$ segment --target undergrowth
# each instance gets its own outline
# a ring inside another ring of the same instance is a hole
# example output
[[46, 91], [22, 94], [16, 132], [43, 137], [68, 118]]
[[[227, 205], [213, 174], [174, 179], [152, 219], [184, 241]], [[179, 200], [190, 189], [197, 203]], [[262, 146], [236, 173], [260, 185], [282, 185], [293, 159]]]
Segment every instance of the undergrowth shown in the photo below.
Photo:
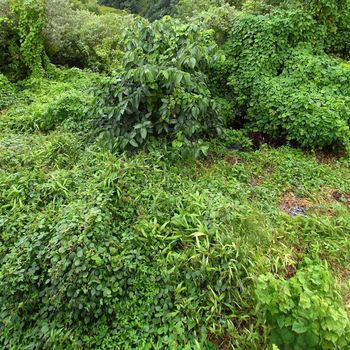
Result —
[[[77, 117], [70, 110], [55, 120], [54, 127], [43, 129], [39, 126], [47, 123], [47, 113], [35, 112], [39, 105], [50, 110], [59, 104], [59, 96], [78, 97], [79, 106], [89, 95], [89, 84], [84, 84], [85, 74], [67, 71], [60, 74], [66, 79], [42, 82], [28, 90], [24, 84], [17, 105], [4, 112], [1, 119], [0, 158], [0, 291], [1, 307], [0, 342], [4, 348], [89, 349], [162, 349], [166, 348], [213, 349], [228, 347], [244, 349], [262, 349], [273, 343], [280, 345], [279, 338], [269, 336], [270, 330], [276, 335], [275, 322], [265, 321], [255, 304], [269, 305], [262, 293], [262, 288], [275, 288], [276, 297], [288, 301], [280, 284], [287, 279], [303, 274], [306, 257], [316, 266], [328, 261], [324, 274], [333, 274], [345, 302], [349, 286], [346, 280], [349, 255], [349, 197], [350, 173], [347, 161], [333, 161], [329, 164], [313, 154], [308, 155], [288, 147], [273, 150], [266, 146], [255, 152], [242, 133], [227, 132], [221, 139], [213, 140], [208, 155], [196, 161], [182, 159], [182, 150], [154, 143], [137, 154], [114, 154], [83, 137], [84, 115], [78, 117], [80, 128], [75, 127]], [[339, 335], [338, 330], [349, 322], [339, 296], [327, 295], [327, 304], [340, 311], [329, 340]], [[286, 193], [292, 193], [306, 207], [303, 215], [291, 217], [284, 202]], [[318, 323], [323, 297], [313, 287], [307, 290], [310, 299], [320, 300], [308, 306]], [[28, 128], [15, 120], [28, 115], [32, 118]], [[244, 149], [230, 149], [230, 144], [244, 144]], [[296, 312], [294, 321], [300, 324], [301, 316]], [[292, 329], [302, 336], [303, 328]], [[73, 74], [74, 80], [67, 79], [67, 74]]]
[[190, 1], [125, 1], [121, 7], [147, 15], [152, 20], [168, 12], [178, 18], [167, 16], [154, 22], [123, 11], [99, 6], [95, 0], [0, 0], [0, 347], [7, 350], [29, 349], [282, 349], [348, 349], [350, 345], [349, 303], [350, 213], [349, 125], [350, 121], [349, 0], [302, 0]]

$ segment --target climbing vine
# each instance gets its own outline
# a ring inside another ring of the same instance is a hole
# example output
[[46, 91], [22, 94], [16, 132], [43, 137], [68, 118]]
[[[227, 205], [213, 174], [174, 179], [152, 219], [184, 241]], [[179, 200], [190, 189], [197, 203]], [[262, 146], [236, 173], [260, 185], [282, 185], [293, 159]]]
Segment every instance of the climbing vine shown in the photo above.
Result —
[[20, 58], [22, 62], [28, 71], [27, 73], [36, 75], [41, 73], [45, 60], [44, 47], [42, 35], [42, 31], [45, 23], [45, 10], [46, 0], [10, 0], [10, 15], [17, 40], [19, 44]]

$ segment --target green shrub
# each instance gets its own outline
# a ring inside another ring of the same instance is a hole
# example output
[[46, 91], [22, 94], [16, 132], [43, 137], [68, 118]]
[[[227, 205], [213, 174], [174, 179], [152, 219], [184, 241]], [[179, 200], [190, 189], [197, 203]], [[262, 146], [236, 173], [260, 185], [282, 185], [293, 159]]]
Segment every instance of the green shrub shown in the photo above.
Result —
[[315, 265], [308, 261], [306, 265], [288, 280], [277, 279], [271, 274], [261, 276], [258, 281], [257, 292], [258, 307], [265, 315], [267, 324], [271, 333], [271, 342], [284, 349], [344, 349], [350, 347], [350, 324], [348, 316], [342, 304], [342, 300], [335, 287], [335, 283], [327, 269], [321, 265]]
[[8, 39], [9, 33], [8, 23], [9, 5], [8, 0], [0, 0], [0, 53], [1, 51], [0, 60], [0, 72], [5, 72], [5, 68], [8, 63], [8, 59], [9, 51], [8, 43], [9, 37]]
[[290, 8], [274, 10], [265, 15], [242, 14], [233, 21], [232, 31], [225, 47], [227, 62], [216, 70], [216, 72], [231, 71], [230, 82], [232, 98], [243, 117], [241, 124], [276, 139], [293, 141], [303, 147], [320, 148], [349, 149], [349, 72], [341, 66], [341, 62], [325, 54], [323, 50], [327, 49], [327, 39], [331, 30], [327, 24], [313, 13], [309, 7], [291, 6]]
[[228, 149], [237, 150], [242, 151], [251, 150], [253, 146], [252, 142], [246, 135], [242, 130], [224, 129], [222, 134], [218, 139], [220, 147], [224, 147], [223, 152]]
[[74, 9], [68, 0], [49, 0], [47, 4], [46, 11], [47, 21], [44, 30], [45, 48], [52, 62], [62, 65], [67, 65], [81, 67], [88, 67], [101, 70], [110, 70], [111, 66], [115, 65], [118, 60], [118, 44], [121, 33], [132, 21], [132, 17], [117, 13], [108, 13], [99, 15], [85, 10]]
[[242, 7], [243, 11], [255, 14], [266, 14], [278, 9], [294, 8], [298, 6], [299, 5], [303, 5], [301, 1], [299, 0], [245, 0]]
[[97, 0], [69, 0], [73, 7], [74, 8], [75, 8], [83, 10], [87, 10], [95, 13], [99, 13], [99, 6], [97, 2]]
[[284, 138], [295, 141], [302, 147], [321, 148], [333, 146], [334, 148], [349, 149], [350, 97], [350, 75], [348, 71], [340, 66], [340, 62], [325, 55], [316, 56], [306, 50], [300, 50], [293, 53], [291, 58], [285, 62], [285, 69], [278, 77], [266, 77], [262, 79], [254, 86], [248, 111], [248, 119], [255, 130], [262, 132], [274, 138]]
[[318, 48], [322, 48], [325, 31], [308, 13], [299, 9], [291, 10], [277, 10], [267, 15], [262, 15], [242, 14], [235, 19], [229, 39], [225, 48], [232, 74], [229, 81], [237, 100], [240, 105], [244, 105], [248, 100], [253, 87], [262, 77], [269, 76], [273, 77], [278, 75], [284, 66], [285, 56], [291, 48], [298, 46], [303, 42], [310, 42]]
[[39, 129], [45, 132], [52, 130], [58, 125], [60, 125], [65, 119], [71, 118], [77, 120], [81, 119], [83, 115], [84, 111], [84, 105], [86, 105], [86, 101], [82, 95], [78, 92], [67, 92], [61, 94], [57, 96], [49, 103], [45, 109], [41, 114], [38, 119]]
[[333, 147], [336, 149], [348, 149], [349, 145], [349, 122], [350, 118], [349, 107], [350, 100], [348, 97], [334, 96], [329, 90], [323, 91], [318, 90], [316, 85], [311, 83], [300, 86], [288, 77], [278, 77], [274, 78], [267, 78], [262, 81], [260, 86], [256, 87], [256, 92], [250, 105], [248, 116], [250, 122], [250, 126], [255, 130], [263, 133], [275, 139], [286, 139], [290, 141], [296, 141], [300, 146], [305, 147], [318, 148]]
[[126, 10], [139, 15], [147, 18], [153, 21], [174, 13], [176, 2], [177, 4], [178, 0], [120, 0], [101, 0], [100, 3], [104, 5], [115, 7], [119, 9]]
[[169, 18], [165, 18], [152, 24], [145, 22], [140, 22], [125, 34], [122, 44], [126, 52], [123, 59], [123, 68], [115, 73], [113, 77], [107, 78], [102, 86], [95, 89], [95, 99], [92, 115], [97, 121], [99, 128], [119, 147], [123, 149], [129, 146], [138, 147], [143, 144], [152, 136], [174, 140], [179, 132], [186, 138], [191, 139], [203, 136], [210, 132], [214, 132], [221, 123], [217, 110], [216, 104], [207, 86], [205, 73], [208, 63], [215, 59], [215, 45], [212, 38], [211, 32], [200, 30], [198, 26], [189, 24], [183, 25]]
[[318, 22], [325, 25], [328, 33], [325, 41], [326, 51], [339, 55], [345, 58], [349, 58], [350, 52], [350, 2], [347, 0], [310, 0], [305, 3], [305, 8]]
[[341, 95], [350, 96], [350, 86], [349, 82], [350, 78], [350, 73], [345, 62], [323, 53], [314, 52], [309, 46], [305, 47], [300, 47], [293, 50], [287, 55], [284, 65], [284, 69], [282, 75], [287, 76], [287, 75], [301, 84], [310, 82], [316, 84], [319, 89], [329, 88], [335, 95]]
[[193, 2], [195, 1], [187, 0], [179, 0], [176, 6], [176, 14], [181, 18], [192, 17], [203, 11], [207, 11], [212, 8], [217, 6], [218, 5], [218, 1], [214, 0], [200, 0]]
[[2, 122], [7, 125], [10, 129], [22, 131], [32, 131], [39, 130], [43, 132], [48, 132], [53, 130], [67, 120], [72, 120], [76, 122], [81, 121], [84, 114], [84, 109], [87, 105], [86, 95], [83, 95], [80, 91], [70, 90], [72, 91], [63, 92], [52, 98], [47, 99], [47, 98], [38, 99], [28, 106], [20, 105], [14, 109], [10, 110], [8, 114]]

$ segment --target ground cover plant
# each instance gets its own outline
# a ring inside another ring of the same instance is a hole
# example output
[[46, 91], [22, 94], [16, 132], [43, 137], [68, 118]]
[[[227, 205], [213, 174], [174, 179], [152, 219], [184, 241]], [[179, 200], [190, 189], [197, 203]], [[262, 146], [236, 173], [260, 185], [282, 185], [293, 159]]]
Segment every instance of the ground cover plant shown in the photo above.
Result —
[[[350, 349], [350, 269], [350, 182], [349, 151], [350, 85], [348, 1], [226, 1], [114, 2], [55, 0], [39, 1], [0, 0], [0, 344], [3, 349], [342, 349]], [[127, 9], [117, 10], [104, 5]]]

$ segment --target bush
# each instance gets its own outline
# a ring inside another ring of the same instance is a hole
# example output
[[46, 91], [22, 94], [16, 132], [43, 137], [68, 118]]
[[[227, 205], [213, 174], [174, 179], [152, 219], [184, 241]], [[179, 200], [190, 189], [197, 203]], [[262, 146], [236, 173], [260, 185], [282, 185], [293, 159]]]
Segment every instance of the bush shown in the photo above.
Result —
[[40, 130], [46, 132], [53, 130], [64, 121], [69, 118], [74, 120], [78, 120], [82, 118], [84, 111], [84, 104], [86, 107], [86, 101], [85, 97], [80, 92], [74, 91], [69, 91], [67, 92], [63, 92], [57, 96], [48, 103], [46, 107], [40, 114], [37, 119], [38, 125]]
[[331, 146], [335, 148], [349, 149], [350, 96], [349, 92], [350, 80], [350, 75], [348, 71], [340, 66], [340, 62], [325, 55], [314, 56], [307, 50], [294, 51], [291, 58], [285, 62], [285, 68], [281, 75], [274, 77], [266, 77], [254, 86], [248, 111], [248, 119], [255, 130], [262, 132], [274, 138], [284, 138], [295, 141], [302, 147], [323, 148]]
[[115, 65], [118, 58], [116, 54], [118, 50], [118, 42], [121, 33], [129, 24], [133, 17], [122, 14], [109, 13], [102, 15], [98, 15], [89, 11], [73, 9], [68, 0], [49, 0], [46, 9], [47, 22], [44, 29], [44, 34], [46, 51], [53, 62], [62, 65], [67, 65], [81, 67], [88, 67], [101, 70], [105, 69], [109, 70], [111, 65]]
[[228, 150], [232, 150], [245, 151], [252, 150], [253, 146], [252, 142], [242, 130], [224, 129], [222, 135], [217, 140], [219, 144], [219, 145], [218, 149], [222, 152], [224, 152]]
[[189, 24], [183, 25], [169, 18], [165, 18], [152, 24], [145, 22], [140, 22], [130, 30], [126, 32], [122, 42], [126, 52], [123, 59], [123, 68], [112, 77], [106, 79], [102, 87], [95, 88], [95, 100], [92, 113], [98, 124], [99, 128], [105, 130], [105, 135], [122, 149], [129, 147], [138, 147], [146, 142], [151, 136], [155, 136], [171, 140], [176, 139], [179, 132], [187, 139], [198, 138], [216, 130], [221, 124], [220, 118], [217, 112], [216, 104], [206, 84], [205, 70], [209, 62], [215, 59], [215, 45], [210, 32], [200, 30], [198, 26]]
[[349, 58], [350, 52], [350, 2], [347, 0], [312, 0], [305, 3], [305, 8], [318, 22], [325, 25], [328, 33], [325, 41], [326, 49], [327, 51], [341, 56], [344, 58]]
[[21, 58], [20, 47], [18, 43], [18, 38], [12, 26], [13, 16], [10, 16], [10, 5], [9, 0], [0, 0], [0, 53], [1, 51], [0, 60], [0, 73], [5, 74], [10, 77], [14, 80], [20, 78], [25, 74], [26, 68]]
[[8, 0], [0, 0], [0, 53], [1, 51], [0, 60], [0, 72], [5, 72], [6, 65], [7, 65], [9, 61], [8, 57], [9, 53], [8, 42], [9, 30], [8, 25], [8, 21], [9, 5]]
[[72, 5], [72, 7], [76, 9], [87, 10], [95, 13], [99, 13], [99, 5], [97, 4], [97, 0], [69, 0]]
[[215, 7], [218, 5], [218, 1], [212, 0], [199, 0], [195, 2], [194, 2], [190, 0], [179, 0], [176, 6], [176, 14], [181, 18], [192, 17], [203, 11], [207, 11], [211, 8]]
[[296, 273], [296, 275], [288, 280], [278, 280], [271, 274], [261, 276], [258, 281], [257, 291], [258, 309], [264, 313], [268, 327], [271, 332], [271, 342], [284, 349], [344, 349], [350, 347], [350, 322], [347, 314], [343, 307], [341, 298], [336, 289], [334, 281], [325, 267], [321, 265], [315, 265], [308, 261], [304, 267]]
[[119, 9], [127, 10], [140, 15], [149, 19], [152, 21], [159, 19], [167, 15], [173, 14], [176, 4], [178, 0], [131, 0], [101, 0], [100, 3], [106, 5], [115, 7]]
[[[231, 30], [235, 18], [241, 13], [233, 7], [226, 3], [221, 3], [218, 5], [215, 1], [215, 5], [212, 1], [207, 2], [206, 0], [203, 2], [209, 4], [206, 6], [201, 6], [204, 4], [198, 3], [194, 4], [193, 2], [189, 3], [187, 0], [182, 4], [188, 4], [190, 12], [188, 14], [184, 9], [185, 13], [178, 13], [177, 16], [181, 18], [188, 16], [192, 16], [191, 19], [187, 18], [186, 20], [191, 22], [196, 23], [203, 28], [209, 30], [214, 30], [215, 34], [215, 38], [218, 44], [223, 44], [226, 40]], [[180, 11], [182, 2], [178, 3], [178, 12]]]
[[231, 35], [225, 47], [227, 62], [215, 72], [230, 71], [229, 84], [232, 88], [232, 98], [236, 103], [236, 107], [242, 116], [241, 125], [245, 125], [257, 132], [263, 133], [275, 139], [294, 141], [303, 147], [320, 148], [349, 149], [349, 74], [341, 65], [341, 61], [330, 57], [323, 52], [328, 47], [327, 40], [330, 29], [329, 24], [319, 18], [308, 7], [293, 6], [285, 9], [276, 9], [265, 15], [242, 14], [234, 20]]
[[251, 14], [242, 14], [235, 19], [229, 39], [225, 47], [225, 51], [229, 59], [232, 74], [230, 78], [230, 84], [237, 99], [238, 104], [243, 105], [248, 101], [253, 86], [258, 82], [260, 78], [267, 76], [272, 77], [277, 76], [284, 66], [285, 60], [285, 56], [291, 48], [297, 47], [301, 42], [311, 42], [318, 48], [322, 48], [324, 35], [324, 31], [311, 16], [304, 11], [297, 9], [291, 10], [277, 10], [265, 16], [260, 15], [256, 16]]
[[255, 14], [266, 14], [272, 12], [278, 8], [278, 9], [285, 8], [283, 9], [296, 7], [301, 4], [301, 1], [299, 0], [245, 0], [242, 7], [244, 12], [249, 12]]

